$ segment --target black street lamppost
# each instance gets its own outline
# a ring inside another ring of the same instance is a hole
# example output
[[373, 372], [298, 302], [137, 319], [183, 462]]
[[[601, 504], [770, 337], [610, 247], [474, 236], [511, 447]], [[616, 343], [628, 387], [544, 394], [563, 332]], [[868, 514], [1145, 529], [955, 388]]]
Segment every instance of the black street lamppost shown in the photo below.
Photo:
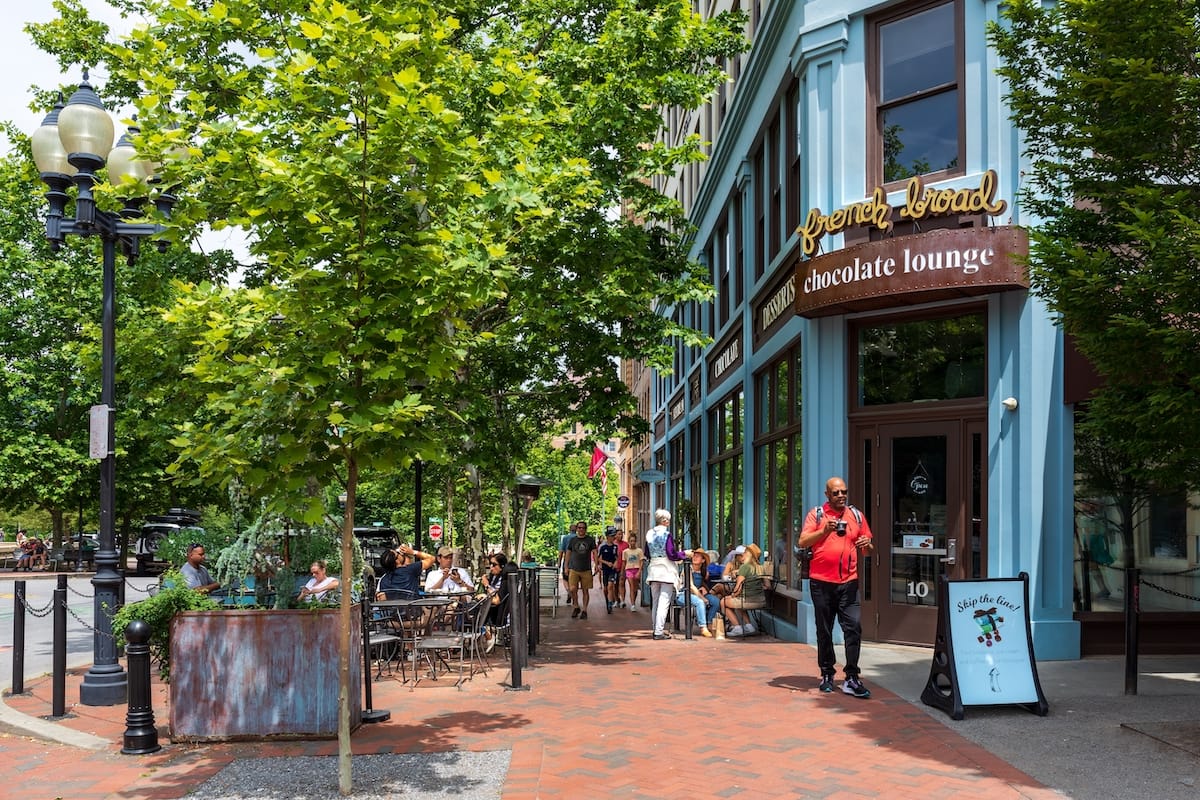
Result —
[[[115, 185], [126, 175], [152, 181], [154, 164], [137, 159], [128, 133], [113, 147], [114, 123], [89, 82], [86, 69], [81, 83], [65, 106], [58, 102], [32, 137], [33, 154], [42, 179], [49, 186], [46, 234], [56, 253], [69, 235], [98, 236], [102, 242], [102, 370], [101, 405], [92, 407], [91, 456], [100, 460], [98, 549], [95, 555], [93, 665], [85, 675], [80, 690], [80, 703], [93, 706], [115, 705], [126, 701], [127, 677], [118, 661], [110, 614], [118, 607], [119, 590], [123, 579], [117, 568], [119, 562], [114, 533], [115, 483], [115, 258], [118, 244], [130, 264], [138, 255], [140, 239], [162, 232], [162, 225], [131, 221], [142, 216], [143, 199], [127, 201], [119, 214], [97, 209], [92, 190], [98, 179], [96, 173], [108, 163], [108, 180]], [[153, 204], [162, 215], [169, 215], [176, 199], [168, 192], [159, 192]], [[74, 219], [64, 216], [72, 183], [76, 188]], [[166, 242], [158, 242], [160, 251], [166, 249]]]

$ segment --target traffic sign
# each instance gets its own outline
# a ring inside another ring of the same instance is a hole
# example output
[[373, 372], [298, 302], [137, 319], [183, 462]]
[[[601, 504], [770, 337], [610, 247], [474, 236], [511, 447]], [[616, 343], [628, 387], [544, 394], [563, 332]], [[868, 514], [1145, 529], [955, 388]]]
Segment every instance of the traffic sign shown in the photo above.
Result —
[[436, 542], [442, 540], [443, 529], [442, 525], [437, 523], [429, 525], [429, 533], [430, 539]]
[[620, 495], [617, 499], [617, 508], [623, 509], [628, 508], [631, 502], [629, 497], [625, 495]]

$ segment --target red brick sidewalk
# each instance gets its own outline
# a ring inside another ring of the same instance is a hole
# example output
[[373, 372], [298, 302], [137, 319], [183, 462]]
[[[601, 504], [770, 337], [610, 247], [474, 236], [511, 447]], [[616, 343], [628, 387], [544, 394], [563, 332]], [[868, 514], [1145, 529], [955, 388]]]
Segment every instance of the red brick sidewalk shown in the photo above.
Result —
[[[647, 610], [606, 612], [602, 603], [593, 601], [588, 621], [542, 617], [544, 643], [522, 678], [529, 691], [506, 691], [507, 671], [496, 652], [493, 671], [470, 680], [462, 691], [425, 680], [416, 691], [386, 677], [374, 684], [374, 707], [391, 710], [390, 722], [363, 726], [352, 736], [355, 754], [506, 750], [513, 752], [503, 798], [572, 798], [616, 795], [635, 798], [790, 797], [1052, 798], [1062, 797], [879, 686], [870, 700], [817, 693], [815, 655], [811, 647], [758, 637], [747, 640], [650, 640]], [[151, 756], [121, 756], [125, 707], [100, 708], [77, 706], [79, 674], [67, 683], [68, 718], [56, 723], [99, 736], [113, 743], [105, 750], [89, 751], [10, 734], [0, 737], [10, 777], [0, 795], [14, 800], [180, 798], [237, 757], [336, 754], [336, 742], [201, 745], [173, 744], [166, 738], [166, 691], [158, 685], [153, 696], [164, 750]], [[51, 713], [51, 682], [39, 678], [24, 696], [5, 698], [8, 707], [39, 718]]]

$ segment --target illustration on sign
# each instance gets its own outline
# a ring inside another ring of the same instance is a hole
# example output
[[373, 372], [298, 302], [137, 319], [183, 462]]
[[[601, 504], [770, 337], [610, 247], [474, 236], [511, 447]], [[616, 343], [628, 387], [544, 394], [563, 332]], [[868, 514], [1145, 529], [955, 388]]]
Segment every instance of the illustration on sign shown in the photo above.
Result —
[[965, 706], [1021, 705], [1041, 717], [1049, 711], [1039, 682], [1031, 640], [1028, 610], [1028, 576], [1022, 572], [1021, 577], [984, 580], [948, 580], [943, 576], [938, 585], [939, 613], [935, 650], [929, 678], [921, 697], [923, 702], [946, 711], [954, 719], [963, 719]]
[[1038, 697], [1029, 663], [1029, 643], [1025, 636], [1024, 618], [1027, 612], [1019, 595], [1021, 584], [1011, 581], [975, 581], [971, 582], [949, 582], [949, 594], [953, 646], [963, 705], [981, 705], [1036, 702]]

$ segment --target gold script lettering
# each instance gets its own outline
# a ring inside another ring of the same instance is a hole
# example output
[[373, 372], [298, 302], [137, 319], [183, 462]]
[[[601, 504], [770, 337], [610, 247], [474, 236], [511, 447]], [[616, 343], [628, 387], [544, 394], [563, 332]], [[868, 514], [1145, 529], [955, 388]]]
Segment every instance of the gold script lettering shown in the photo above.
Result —
[[892, 208], [888, 203], [886, 193], [882, 187], [876, 187], [871, 198], [857, 203], [850, 204], [827, 215], [822, 215], [819, 208], [810, 209], [804, 224], [797, 229], [805, 255], [813, 255], [817, 250], [819, 241], [825, 234], [836, 234], [848, 228], [863, 225], [872, 225], [884, 232], [890, 231], [892, 227], [890, 219]]
[[910, 179], [906, 188], [906, 203], [900, 212], [901, 218], [915, 221], [929, 217], [945, 215], [951, 213], [982, 213], [997, 215], [1004, 213], [1007, 207], [1006, 201], [995, 199], [997, 176], [994, 170], [987, 170], [981, 177], [978, 189], [927, 189], [918, 175]]

